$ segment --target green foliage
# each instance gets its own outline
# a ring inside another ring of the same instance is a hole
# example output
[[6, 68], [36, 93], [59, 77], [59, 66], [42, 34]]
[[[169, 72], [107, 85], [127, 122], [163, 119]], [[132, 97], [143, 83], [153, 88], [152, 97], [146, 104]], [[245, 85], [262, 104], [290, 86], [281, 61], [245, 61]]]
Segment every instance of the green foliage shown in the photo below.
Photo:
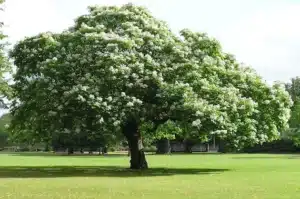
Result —
[[2, 117], [0, 119], [0, 148], [1, 148], [8, 145], [9, 132], [8, 132], [7, 128], [10, 123], [11, 119], [11, 118], [10, 114], [4, 114], [6, 115], [2, 115]]
[[[2, 28], [4, 24], [1, 20], [0, 22], [0, 108], [7, 108], [7, 106], [4, 100], [6, 98], [10, 99], [11, 93], [11, 89], [8, 83], [8, 81], [5, 77], [5, 75], [9, 72], [11, 72], [11, 66], [6, 56], [5, 57], [5, 52], [4, 50], [6, 43], [5, 41], [6, 35], [3, 34], [2, 29]], [[4, 0], [0, 0], [0, 12], [3, 11], [1, 4], [4, 3]]]
[[262, 144], [258, 144], [253, 146], [247, 147], [242, 150], [243, 153], [264, 153], [264, 154], [268, 153], [279, 154], [298, 153], [300, 152], [300, 146], [295, 145], [295, 143], [294, 141], [290, 139], [283, 138], [271, 142], [267, 142]]
[[142, 133], [143, 139], [146, 140], [147, 143], [151, 143], [158, 139], [162, 139], [164, 138], [172, 140], [176, 138], [174, 137], [177, 135], [182, 135], [182, 128], [176, 122], [169, 120], [164, 123], [157, 125], [156, 129], [155, 126], [156, 125], [152, 122], [145, 122], [140, 125], [140, 130]]
[[291, 79], [291, 83], [286, 83], [286, 89], [289, 93], [293, 101], [296, 102], [300, 100], [300, 77], [296, 77]]
[[291, 79], [291, 83], [287, 83], [286, 86], [286, 88], [294, 102], [292, 107], [291, 108], [291, 116], [289, 122], [289, 129], [283, 133], [283, 137], [285, 138], [292, 139], [296, 145], [300, 146], [300, 78], [298, 77], [296, 77]]
[[35, 141], [41, 141], [63, 135], [71, 138], [82, 135], [92, 138], [96, 136], [104, 137], [107, 141], [120, 140], [122, 125], [131, 117], [139, 123], [144, 139], [173, 138], [176, 133], [184, 137], [191, 137], [205, 140], [214, 135], [226, 140], [236, 148], [255, 143], [260, 143], [277, 139], [280, 131], [285, 130], [289, 118], [290, 98], [282, 85], [269, 86], [250, 68], [242, 66], [230, 55], [223, 52], [219, 42], [202, 33], [196, 33], [182, 29], [180, 38], [173, 34], [165, 23], [156, 19], [144, 8], [128, 4], [120, 7], [90, 7], [87, 15], [80, 16], [72, 27], [60, 34], [42, 33], [36, 36], [27, 38], [16, 45], [10, 54], [17, 68], [14, 78], [14, 101], [12, 107], [13, 118], [11, 128], [13, 134], [16, 139]]
[[292, 110], [291, 112], [291, 116], [289, 122], [290, 128], [299, 128], [300, 126], [300, 101], [298, 100], [296, 101], [295, 101], [293, 106], [291, 110]]
[[162, 139], [164, 138], [171, 139], [169, 140], [175, 139], [175, 135], [181, 135], [182, 133], [182, 128], [180, 128], [180, 126], [176, 125], [178, 124], [170, 120], [169, 120], [163, 124], [158, 126], [155, 133], [156, 135], [154, 136], [158, 139]]
[[297, 128], [292, 128], [288, 129], [286, 133], [286, 137], [292, 140], [293, 140], [294, 144], [294, 145], [299, 146], [300, 146], [300, 129], [299, 127]]
[[5, 114], [1, 116], [0, 121], [0, 132], [4, 132], [7, 131], [7, 127], [9, 126], [11, 120], [11, 116], [8, 112], [8, 114]]

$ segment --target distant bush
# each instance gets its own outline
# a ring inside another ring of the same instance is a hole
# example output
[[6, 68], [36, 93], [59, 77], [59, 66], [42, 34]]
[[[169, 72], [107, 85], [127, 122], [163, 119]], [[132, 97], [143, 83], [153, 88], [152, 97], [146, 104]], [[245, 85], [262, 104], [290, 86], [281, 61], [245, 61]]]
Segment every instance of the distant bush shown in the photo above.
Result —
[[148, 146], [144, 148], [144, 151], [147, 152], [156, 152], [157, 148], [156, 150], [156, 146]]
[[293, 141], [288, 139], [279, 139], [281, 140], [276, 140], [272, 142], [268, 142], [261, 145], [258, 144], [251, 147], [247, 147], [242, 150], [242, 152], [249, 153], [295, 153], [300, 152], [300, 147], [295, 145]]
[[26, 148], [21, 148], [15, 150], [18, 152], [29, 152], [31, 150], [29, 148], [25, 147]]

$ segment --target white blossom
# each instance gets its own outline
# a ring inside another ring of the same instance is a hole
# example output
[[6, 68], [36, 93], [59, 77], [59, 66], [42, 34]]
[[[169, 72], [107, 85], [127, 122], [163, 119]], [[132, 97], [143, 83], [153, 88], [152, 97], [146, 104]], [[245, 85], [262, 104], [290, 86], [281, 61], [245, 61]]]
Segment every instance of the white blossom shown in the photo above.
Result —
[[100, 124], [104, 123], [104, 120], [102, 116], [99, 120], [99, 122]]
[[64, 129], [64, 133], [68, 134], [72, 132], [68, 129], [66, 128], [65, 128]]
[[75, 130], [76, 133], [80, 133], [81, 131], [81, 130], [78, 126]]
[[48, 114], [50, 116], [56, 116], [57, 114], [57, 112], [53, 111], [49, 111]]
[[198, 127], [202, 124], [201, 123], [200, 119], [196, 119], [196, 120], [192, 122], [192, 126], [197, 127]]
[[62, 104], [61, 106], [60, 104], [57, 108], [58, 110], [62, 110], [63, 108]]
[[83, 96], [79, 95], [78, 95], [77, 99], [83, 102], [87, 101], [86, 100]]
[[110, 102], [112, 101], [112, 97], [110, 96], [106, 99]]
[[102, 102], [103, 99], [101, 97], [97, 97], [97, 100], [100, 102]]
[[92, 93], [91, 95], [90, 93], [89, 98], [93, 100], [94, 98], [95, 100], [95, 97]]
[[117, 120], [115, 121], [114, 121], [113, 125], [116, 126], [118, 126], [120, 123], [121, 122]]
[[157, 77], [157, 71], [153, 71], [152, 73], [153, 77]]
[[129, 107], [133, 107], [135, 105], [131, 102], [129, 102], [125, 105]]

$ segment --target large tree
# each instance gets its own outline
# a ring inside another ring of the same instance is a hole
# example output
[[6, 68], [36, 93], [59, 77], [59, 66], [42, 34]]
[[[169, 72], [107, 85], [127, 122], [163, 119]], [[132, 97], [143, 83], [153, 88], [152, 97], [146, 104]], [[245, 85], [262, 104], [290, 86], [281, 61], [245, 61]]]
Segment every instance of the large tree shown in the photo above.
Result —
[[90, 7], [87, 15], [80, 16], [72, 27], [60, 34], [44, 33], [25, 39], [17, 44], [11, 54], [17, 69], [14, 79], [15, 99], [12, 109], [13, 118], [11, 128], [15, 138], [25, 138], [29, 140], [40, 141], [64, 134], [74, 137], [81, 133], [89, 137], [102, 135], [109, 141], [118, 139], [123, 136], [127, 138], [131, 154], [131, 169], [148, 168], [142, 144], [142, 136], [148, 137], [167, 138], [176, 134], [183, 137], [190, 137], [207, 140], [211, 135], [216, 135], [224, 139], [234, 147], [238, 148], [245, 145], [272, 140], [278, 138], [278, 132], [286, 128], [289, 115], [290, 97], [281, 85], [268, 86], [254, 71], [239, 64], [234, 57], [223, 52], [219, 43], [205, 34], [182, 30], [180, 38], [173, 34], [165, 23], [156, 19], [144, 8], [129, 4], [121, 7]]

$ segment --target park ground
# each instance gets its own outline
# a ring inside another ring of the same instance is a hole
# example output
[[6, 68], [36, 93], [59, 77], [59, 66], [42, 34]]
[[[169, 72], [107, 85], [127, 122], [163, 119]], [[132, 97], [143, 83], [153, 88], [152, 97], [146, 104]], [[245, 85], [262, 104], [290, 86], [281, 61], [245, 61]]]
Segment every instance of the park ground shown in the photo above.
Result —
[[236, 155], [220, 154], [163, 155], [147, 155], [151, 170], [134, 172], [128, 170], [128, 156], [115, 154], [104, 156], [59, 156], [51, 154], [35, 153], [14, 153], [10, 154], [0, 154], [0, 199], [94, 199], [98, 198], [109, 199], [161, 199], [165, 198], [174, 199], [221, 199], [281, 199], [300, 198], [300, 155], [234, 154]]

